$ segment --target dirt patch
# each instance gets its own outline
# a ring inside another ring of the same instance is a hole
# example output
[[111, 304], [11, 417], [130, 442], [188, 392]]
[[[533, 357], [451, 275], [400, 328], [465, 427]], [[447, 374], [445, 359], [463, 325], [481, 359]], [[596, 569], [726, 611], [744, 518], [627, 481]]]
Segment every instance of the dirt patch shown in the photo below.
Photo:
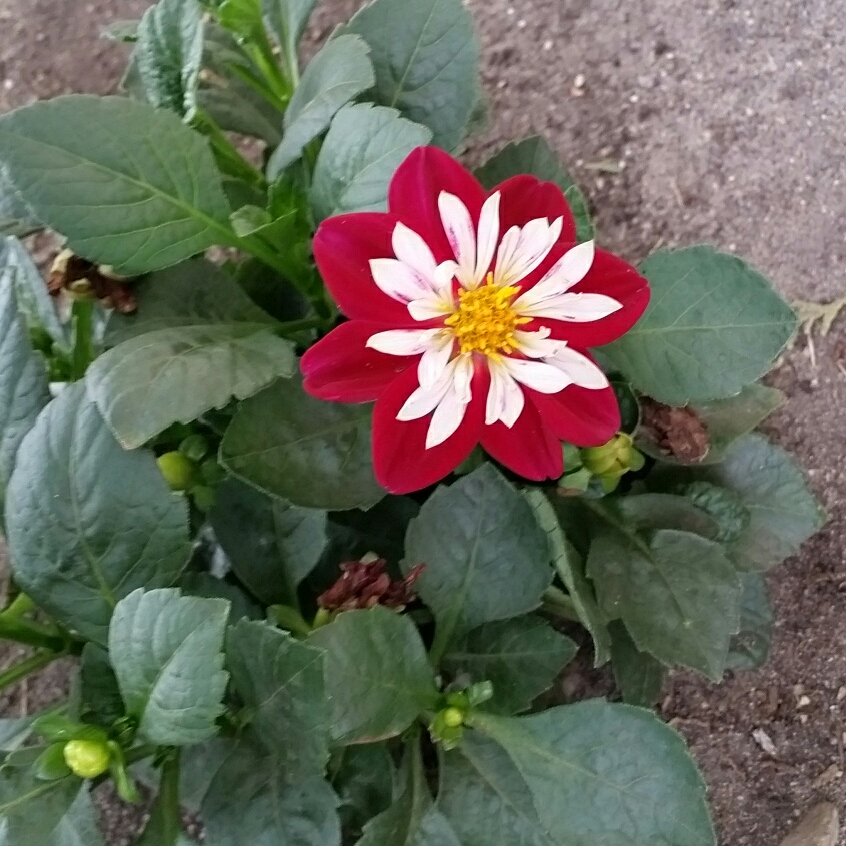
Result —
[[[846, 127], [846, 37], [839, 0], [652, 0], [486, 0], [470, 0], [484, 40], [484, 83], [493, 103], [493, 125], [468, 151], [477, 161], [506, 141], [534, 132], [544, 132], [571, 167], [595, 206], [602, 244], [635, 262], [657, 247], [707, 241], [752, 259], [790, 299], [834, 298], [846, 289], [846, 250], [842, 222], [846, 213], [846, 157], [842, 153]], [[770, 579], [778, 624], [771, 662], [761, 671], [734, 676], [715, 687], [683, 672], [672, 675], [662, 714], [684, 733], [705, 772], [722, 841], [733, 846], [774, 846], [813, 800], [829, 798], [842, 809], [846, 798], [844, 739], [846, 708], [846, 616], [842, 611], [846, 589], [846, 475], [842, 468], [846, 387], [846, 334], [841, 320], [827, 338], [799, 342], [774, 374], [773, 383], [788, 393], [788, 404], [769, 420], [769, 433], [803, 463], [832, 517], [824, 530]], [[0, 109], [69, 91], [113, 91], [122, 66], [121, 49], [96, 39], [101, 26], [111, 20], [136, 17], [147, 5], [141, 0], [82, 3], [77, 0], [0, 0]], [[12, 714], [56, 697], [65, 682], [52, 671], [0, 701], [2, 713]], [[323, 5], [311, 27], [312, 38], [323, 38], [358, 3], [338, 0]], [[108, 804], [107, 824], [111, 844], [126, 843], [136, 823]], [[561, 692], [567, 699], [577, 695], [584, 683], [572, 675]]]

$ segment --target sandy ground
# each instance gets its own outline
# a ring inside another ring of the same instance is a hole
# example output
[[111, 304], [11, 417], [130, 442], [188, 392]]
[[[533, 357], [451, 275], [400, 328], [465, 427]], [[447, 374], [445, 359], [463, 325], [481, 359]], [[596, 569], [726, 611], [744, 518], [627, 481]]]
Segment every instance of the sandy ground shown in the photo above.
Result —
[[[840, 0], [510, 0], [470, 0], [485, 47], [484, 79], [494, 107], [492, 127], [469, 151], [478, 160], [507, 140], [537, 131], [547, 135], [587, 190], [596, 210], [602, 245], [637, 261], [655, 248], [707, 241], [745, 256], [762, 268], [789, 299], [828, 299], [846, 294], [846, 246], [842, 222], [846, 215], [846, 15]], [[773, 574], [771, 584], [778, 621], [776, 644], [767, 668], [712, 686], [682, 672], [673, 676], [662, 712], [687, 736], [709, 782], [721, 842], [733, 846], [775, 846], [801, 812], [818, 799], [829, 798], [843, 809], [846, 790], [844, 739], [846, 708], [846, 583], [843, 449], [846, 400], [846, 317], [824, 338], [800, 339], [772, 377], [790, 400], [769, 422], [769, 432], [808, 467], [812, 484], [830, 511], [830, 523], [800, 554]], [[0, 0], [0, 110], [72, 90], [105, 92], [113, 88], [121, 67], [120, 51], [96, 39], [100, 25], [114, 19], [136, 17], [147, 4], [142, 0], [83, 3], [78, 0]], [[34, 705], [61, 690], [62, 677], [50, 674], [4, 701], [8, 714]], [[328, 1], [314, 19], [310, 37], [322, 38], [356, 2]], [[128, 843], [126, 825], [110, 808], [110, 843]], [[774, 743], [775, 756], [762, 750], [751, 733], [763, 727]]]

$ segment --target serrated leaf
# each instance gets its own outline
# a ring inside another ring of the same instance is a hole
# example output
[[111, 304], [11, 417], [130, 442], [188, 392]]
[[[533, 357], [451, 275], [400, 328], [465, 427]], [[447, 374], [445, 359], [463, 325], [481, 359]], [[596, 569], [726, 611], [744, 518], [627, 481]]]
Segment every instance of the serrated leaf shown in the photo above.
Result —
[[324, 688], [325, 657], [322, 650], [296, 640], [286, 633], [263, 622], [242, 620], [229, 629], [226, 646], [227, 660], [233, 683], [249, 711], [251, 723], [261, 740], [289, 773], [295, 770], [304, 777], [322, 774], [328, 760], [330, 708]]
[[484, 704], [484, 710], [496, 714], [511, 715], [528, 709], [535, 698], [549, 688], [562, 669], [576, 654], [578, 647], [571, 639], [553, 629], [540, 617], [528, 616], [504, 621], [488, 623], [470, 632], [458, 640], [444, 658], [443, 666], [453, 674], [466, 673], [472, 682], [489, 681], [493, 684], [493, 698]]
[[264, 20], [266, 25], [274, 36], [289, 64], [296, 67], [297, 59], [297, 46], [304, 31], [317, 0], [261, 0]]
[[201, 806], [201, 815], [206, 827], [207, 841], [215, 846], [289, 846], [340, 846], [341, 835], [337, 809], [337, 798], [328, 783], [320, 777], [291, 780], [282, 766], [270, 756], [264, 755], [254, 741], [239, 740], [213, 779]]
[[43, 411], [19, 448], [16, 467], [8, 488], [6, 507], [7, 538], [16, 581], [40, 606], [71, 629], [100, 644], [105, 644], [108, 625], [116, 602], [141, 585], [149, 588], [173, 584], [187, 561], [191, 549], [185, 500], [171, 493], [151, 453], [145, 451], [125, 452], [114, 438], [93, 403], [86, 398], [84, 382], [67, 386]]
[[653, 707], [658, 700], [664, 684], [666, 674], [663, 665], [648, 653], [640, 651], [633, 642], [621, 621], [613, 621], [609, 627], [612, 635], [611, 656], [612, 668], [617, 685], [622, 695], [623, 701], [629, 704], [649, 708]]
[[647, 259], [639, 269], [649, 281], [652, 300], [633, 330], [601, 350], [636, 389], [668, 405], [682, 406], [731, 397], [762, 376], [784, 348], [798, 325], [794, 312], [763, 276], [739, 259], [702, 245], [674, 251], [659, 251]]
[[396, 169], [414, 148], [428, 144], [432, 134], [426, 127], [401, 117], [395, 109], [363, 103], [345, 106], [334, 116], [315, 165], [310, 196], [311, 208], [318, 222], [329, 216], [350, 212], [386, 210], [388, 185]]
[[518, 142], [512, 142], [501, 149], [480, 168], [476, 172], [476, 176], [485, 188], [489, 190], [510, 178], [522, 174], [532, 175], [541, 180], [555, 183], [564, 194], [576, 222], [577, 238], [580, 242], [593, 240], [595, 233], [585, 196], [567, 171], [560, 163], [556, 155], [542, 136], [533, 136]]
[[157, 108], [168, 109], [189, 121], [194, 116], [197, 104], [197, 88], [203, 55], [204, 25], [202, 8], [196, 0], [161, 0], [146, 10], [138, 26], [136, 46], [134, 52], [139, 73], [145, 89], [147, 101]]
[[427, 566], [415, 585], [419, 595], [435, 614], [437, 627], [435, 654], [461, 635], [485, 623], [519, 616], [537, 608], [552, 578], [545, 536], [536, 523], [530, 507], [518, 491], [490, 464], [486, 464], [448, 487], [440, 486], [421, 508], [419, 516], [411, 521], [406, 538], [406, 555], [402, 566], [406, 572], [423, 562]]
[[610, 637], [607, 627], [607, 621], [598, 604], [593, 589], [584, 573], [584, 564], [573, 546], [567, 542], [554, 507], [541, 490], [527, 489], [523, 494], [533, 510], [537, 523], [547, 537], [549, 554], [555, 569], [567, 590], [580, 621], [591, 635], [594, 647], [594, 666], [606, 664], [610, 657]]
[[341, 613], [332, 624], [316, 629], [307, 642], [326, 651], [325, 677], [327, 694], [332, 706], [331, 731], [333, 740], [342, 744], [373, 742], [402, 733], [425, 709], [433, 707], [437, 696], [432, 670], [421, 638], [410, 618], [380, 606], [371, 609]]
[[41, 221], [66, 237], [71, 250], [93, 261], [110, 265], [125, 275], [137, 275], [174, 264], [217, 244], [233, 244], [233, 236], [228, 226], [229, 209], [208, 142], [183, 124], [176, 115], [128, 98], [68, 95], [18, 109], [0, 117], [0, 142], [4, 163], [15, 188]]
[[760, 573], [744, 573], [741, 577], [743, 589], [740, 608], [740, 631], [731, 641], [727, 663], [727, 670], [745, 670], [756, 669], [764, 665], [768, 657], [772, 641], [774, 620], [765, 578]]
[[359, 35], [369, 44], [376, 77], [376, 85], [372, 97], [379, 104], [399, 109], [405, 116], [432, 129], [434, 143], [446, 149], [455, 148], [462, 139], [477, 101], [479, 46], [470, 12], [461, 0], [416, 0], [412, 5], [403, 0], [374, 0], [355, 15], [342, 31]]
[[72, 776], [52, 781], [37, 780], [30, 766], [15, 766], [5, 763], [0, 768], [0, 818], [2, 825], [3, 846], [33, 846], [37, 844], [48, 844], [52, 846], [51, 837], [74, 802], [82, 784], [79, 778]]
[[224, 709], [222, 700], [229, 675], [223, 669], [223, 645], [229, 606], [224, 600], [180, 596], [179, 590], [163, 589], [146, 591], [138, 589], [122, 600], [116, 607], [109, 632], [109, 651], [127, 712], [137, 718], [139, 737], [148, 742], [163, 745], [186, 745], [202, 742], [217, 733], [215, 721]]
[[724, 544], [729, 544], [739, 539], [750, 522], [751, 517], [749, 511], [743, 504], [739, 496], [729, 489], [703, 481], [693, 481], [681, 487], [678, 492], [691, 501], [695, 506], [708, 514], [716, 522], [717, 532], [714, 539]]
[[495, 842], [517, 842], [531, 846], [576, 846], [648, 844], [652, 846], [713, 846], [716, 842], [707, 807], [705, 785], [679, 735], [646, 710], [596, 700], [547, 710], [541, 714], [517, 718], [504, 718], [479, 714], [473, 721], [479, 732], [469, 734], [458, 750], [447, 754], [439, 807], [453, 825], [464, 846], [483, 846]]
[[270, 181], [276, 180], [285, 168], [300, 156], [304, 147], [327, 129], [334, 115], [360, 93], [371, 87], [374, 82], [373, 68], [368, 57], [369, 49], [363, 39], [352, 35], [343, 35], [330, 40], [311, 61], [306, 68], [285, 113], [284, 122], [285, 131], [282, 142], [268, 160], [267, 175]]
[[179, 587], [183, 595], [222, 599], [230, 603], [230, 621], [235, 622], [243, 618], [255, 620], [265, 618], [267, 612], [238, 585], [216, 576], [209, 572], [185, 572], [179, 582]]
[[176, 422], [189, 423], [206, 412], [224, 407], [233, 398], [244, 399], [255, 394], [279, 377], [290, 377], [296, 368], [292, 342], [278, 337], [266, 324], [231, 323], [199, 325], [156, 330], [126, 341], [99, 356], [89, 368], [86, 379], [88, 392], [122, 445], [131, 449], [142, 445]]
[[0, 255], [0, 507], [3, 503], [5, 489], [11, 477], [20, 444], [34, 424], [39, 413], [50, 400], [49, 386], [43, 358], [32, 349], [26, 324], [19, 311], [16, 281], [18, 274], [16, 259], [19, 247], [11, 239], [4, 241]]
[[124, 714], [124, 706], [117, 679], [109, 659], [108, 652], [97, 644], [89, 642], [84, 646], [80, 660], [79, 679], [80, 688], [79, 693], [83, 709], [95, 717], [95, 723], [102, 725], [111, 725]]
[[282, 604], [295, 605], [297, 586], [317, 564], [327, 543], [327, 516], [325, 511], [300, 508], [267, 496], [239, 481], [232, 479], [222, 484], [216, 491], [215, 504], [209, 516], [216, 537], [227, 556], [238, 578], [266, 605]]
[[601, 608], [609, 619], [622, 619], [636, 646], [668, 665], [679, 664], [697, 670], [717, 682], [723, 675], [730, 637], [738, 631], [740, 586], [735, 569], [720, 545], [690, 532], [665, 529], [639, 534], [635, 527], [622, 521], [605, 504], [591, 504], [584, 517], [591, 522], [591, 541], [586, 570], [595, 585]]
[[720, 540], [720, 526], [718, 520], [706, 510], [699, 508], [692, 499], [684, 496], [662, 493], [642, 493], [616, 497], [607, 501], [608, 507], [614, 509], [623, 520], [633, 528], [639, 530], [674, 529], [696, 534], [709, 540], [716, 541]]
[[373, 475], [370, 439], [371, 413], [369, 406], [342, 405], [319, 400], [305, 393], [298, 378], [278, 381], [264, 391], [241, 404], [223, 439], [220, 454], [221, 461], [233, 474], [271, 495], [280, 497], [300, 507], [334, 510], [371, 507], [386, 494]]

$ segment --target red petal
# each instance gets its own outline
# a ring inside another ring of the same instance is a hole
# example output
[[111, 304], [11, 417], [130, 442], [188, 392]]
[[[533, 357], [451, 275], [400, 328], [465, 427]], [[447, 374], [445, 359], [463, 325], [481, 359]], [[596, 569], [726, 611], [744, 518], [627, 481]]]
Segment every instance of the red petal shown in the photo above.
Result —
[[395, 256], [390, 242], [397, 218], [383, 213], [353, 213], [329, 218], [321, 224], [313, 240], [313, 251], [321, 276], [343, 314], [352, 319], [366, 320], [389, 324], [395, 328], [416, 324], [409, 314], [406, 306], [390, 297], [378, 288], [373, 280], [368, 260]]
[[597, 249], [591, 269], [581, 282], [570, 290], [574, 293], [597, 293], [612, 297], [622, 304], [623, 308], [601, 320], [586, 323], [540, 320], [526, 326], [527, 329], [548, 326], [552, 338], [565, 340], [575, 348], [597, 347], [612, 342], [627, 332], [639, 320], [649, 303], [650, 293], [647, 280], [634, 268], [618, 257]]
[[532, 399], [545, 425], [558, 439], [583, 447], [603, 445], [616, 434], [620, 426], [620, 413], [616, 397], [611, 386], [600, 390], [593, 390], [572, 385], [557, 394], [547, 395], [525, 389], [525, 394]]
[[396, 416], [408, 397], [419, 386], [415, 368], [409, 368], [385, 390], [376, 403], [373, 420], [373, 451], [375, 474], [380, 484], [393, 494], [409, 493], [426, 487], [442, 479], [464, 461], [478, 442], [483, 425], [488, 384], [487, 368], [479, 368], [472, 382], [472, 398], [466, 410], [464, 419], [456, 432], [443, 443], [430, 449], [424, 447], [431, 414], [413, 421], [397, 421]]
[[419, 147], [412, 152], [397, 169], [390, 183], [388, 201], [390, 212], [422, 237], [433, 251], [437, 262], [453, 259], [454, 255], [444, 232], [438, 208], [438, 197], [442, 190], [457, 196], [467, 207], [476, 225], [485, 197], [485, 193], [478, 181], [450, 155], [435, 147]]
[[576, 227], [572, 213], [560, 188], [552, 182], [542, 182], [532, 175], [519, 175], [506, 180], [494, 189], [501, 192], [500, 215], [500, 238], [512, 226], [523, 226], [531, 220], [544, 217], [551, 221], [562, 216], [562, 232], [558, 243], [569, 244], [576, 242]]
[[523, 411], [511, 429], [507, 428], [501, 421], [484, 428], [481, 443], [484, 449], [496, 460], [524, 478], [539, 481], [549, 478], [559, 479], [563, 472], [562, 447], [560, 441], [545, 424], [531, 398], [527, 397]]
[[304, 388], [312, 395], [325, 400], [355, 403], [375, 401], [390, 383], [419, 358], [388, 355], [366, 347], [366, 342], [373, 334], [393, 327], [359, 321], [344, 322], [306, 351], [301, 360], [300, 366], [304, 377]]

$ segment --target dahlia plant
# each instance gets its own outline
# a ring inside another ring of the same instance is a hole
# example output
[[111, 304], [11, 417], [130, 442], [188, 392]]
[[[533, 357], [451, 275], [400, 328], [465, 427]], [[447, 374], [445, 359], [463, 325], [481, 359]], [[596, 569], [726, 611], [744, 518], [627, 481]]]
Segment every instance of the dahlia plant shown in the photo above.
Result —
[[[65, 656], [73, 667], [69, 697], [42, 712], [0, 722], [0, 824], [5, 844], [102, 844], [90, 791], [109, 783], [123, 801], [151, 804], [141, 846], [189, 845], [184, 814], [194, 815], [209, 846], [484, 846], [503, 844], [706, 846], [715, 842], [702, 780], [680, 738], [654, 712], [668, 668], [690, 668], [714, 680], [765, 661], [773, 627], [763, 572], [793, 553], [821, 523], [821, 512], [790, 457], [753, 430], [782, 400], [760, 381], [795, 331], [795, 316], [763, 277], [736, 257], [702, 246], [656, 252], [636, 268], [597, 246], [585, 199], [542, 138], [507, 145], [475, 170], [458, 161], [485, 114], [471, 17], [461, 0], [374, 0], [338, 29], [303, 68], [297, 46], [316, 0], [160, 0], [139, 20], [106, 33], [132, 46], [122, 97], [67, 96], [0, 116], [0, 492], [11, 571], [0, 635], [32, 651], [0, 674], [0, 689]], [[567, 702], [558, 675], [585, 669], [610, 665], [608, 701]], [[44, 229], [59, 237], [56, 260], [39, 271], [19, 239]]]

